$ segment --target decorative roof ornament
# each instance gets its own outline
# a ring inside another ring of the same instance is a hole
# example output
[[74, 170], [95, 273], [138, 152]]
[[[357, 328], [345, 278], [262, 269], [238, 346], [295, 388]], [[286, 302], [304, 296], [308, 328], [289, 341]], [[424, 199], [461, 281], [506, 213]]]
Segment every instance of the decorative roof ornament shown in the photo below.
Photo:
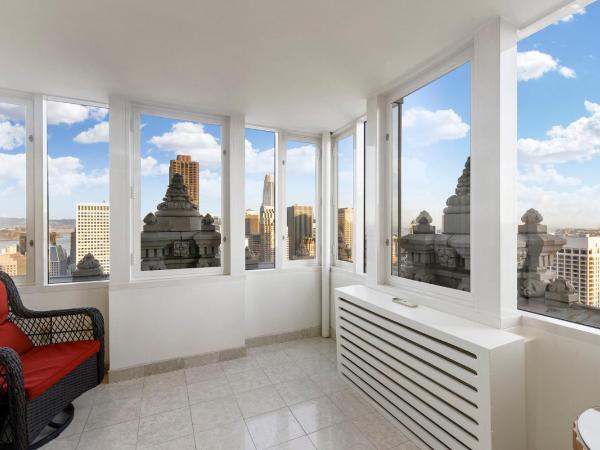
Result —
[[175, 174], [171, 179], [164, 198], [162, 202], [157, 205], [157, 211], [156, 216], [171, 216], [175, 215], [194, 216], [198, 216], [197, 206], [191, 202], [189, 194], [184, 183], [183, 175], [179, 174]]
[[91, 253], [87, 253], [76, 265], [76, 269], [73, 273], [73, 277], [87, 277], [100, 276], [105, 274], [100, 263]]
[[543, 216], [536, 209], [532, 208], [530, 208], [525, 212], [521, 218], [521, 221], [525, 224], [540, 224], [543, 220]]
[[201, 220], [201, 230], [204, 231], [215, 231], [214, 219], [208, 212]]
[[433, 220], [430, 214], [426, 210], [422, 210], [419, 214], [415, 220], [416, 223], [422, 225], [429, 225], [431, 224]]

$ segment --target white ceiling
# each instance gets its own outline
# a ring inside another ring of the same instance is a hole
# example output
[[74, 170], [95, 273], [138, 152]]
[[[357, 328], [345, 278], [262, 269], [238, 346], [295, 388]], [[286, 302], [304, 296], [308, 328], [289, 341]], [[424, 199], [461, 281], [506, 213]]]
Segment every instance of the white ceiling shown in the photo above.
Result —
[[337, 129], [365, 112], [365, 97], [407, 73], [451, 44], [468, 39], [481, 24], [498, 15], [519, 26], [526, 25], [564, 4], [563, 0], [171, 0], [4, 0], [0, 9], [0, 87], [106, 102], [109, 93], [123, 94], [135, 99], [180, 105], [215, 113], [244, 112], [248, 123], [313, 132]]

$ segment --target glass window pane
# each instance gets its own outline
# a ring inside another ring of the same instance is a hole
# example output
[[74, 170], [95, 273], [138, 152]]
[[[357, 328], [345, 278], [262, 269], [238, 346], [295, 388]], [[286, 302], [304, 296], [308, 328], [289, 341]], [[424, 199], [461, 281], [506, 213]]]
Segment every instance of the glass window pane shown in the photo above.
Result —
[[50, 283], [93, 281], [108, 279], [110, 273], [109, 208], [109, 136], [108, 109], [80, 104], [54, 101], [48, 101], [46, 105], [47, 127], [48, 201], [48, 278]]
[[26, 108], [21, 105], [0, 102], [0, 269], [12, 277], [24, 277], [27, 273], [27, 207], [26, 184], [26, 126], [25, 122]]
[[141, 239], [141, 271], [217, 267], [221, 267], [221, 126], [144, 114], [140, 118], [141, 187], [140, 196], [142, 226]]
[[354, 141], [353, 136], [349, 136], [337, 142], [337, 246], [338, 250], [337, 259], [342, 261], [349, 262], [353, 262], [353, 225], [354, 203]]
[[268, 131], [247, 128], [246, 133], [245, 151], [246, 171], [246, 182], [245, 243], [245, 260], [246, 270], [263, 269], [271, 269], [275, 267], [275, 241], [276, 235], [275, 222], [276, 218], [275, 177], [275, 151], [276, 133]]
[[518, 307], [524, 310], [590, 326], [600, 328], [600, 209], [597, 202], [600, 192], [600, 96], [598, 92], [598, 80], [600, 76], [600, 4], [596, 2], [520, 41], [517, 48], [518, 82], [518, 179], [517, 188], [518, 211], [521, 221], [518, 230]]
[[392, 268], [392, 275], [464, 291], [470, 291], [470, 64], [465, 64], [407, 96], [393, 108], [393, 171]]
[[293, 141], [288, 141], [287, 146], [286, 171], [286, 204], [287, 208], [286, 253], [286, 259], [296, 260], [316, 259], [316, 240], [317, 236], [315, 203], [316, 199], [316, 146], [312, 143]]

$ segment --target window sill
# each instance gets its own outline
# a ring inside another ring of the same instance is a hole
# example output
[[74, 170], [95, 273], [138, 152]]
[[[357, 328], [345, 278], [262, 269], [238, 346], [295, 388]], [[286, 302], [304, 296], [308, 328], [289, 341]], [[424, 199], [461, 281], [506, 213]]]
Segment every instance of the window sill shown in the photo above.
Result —
[[86, 290], [97, 289], [108, 289], [110, 281], [108, 280], [104, 280], [100, 281], [86, 281], [82, 282], [60, 283], [50, 284], [39, 286], [31, 284], [17, 284], [18, 291], [22, 294], [33, 294], [55, 292], [62, 292]]
[[367, 278], [367, 274], [363, 273], [356, 273], [353, 269], [353, 267], [349, 266], [341, 265], [343, 266], [331, 266], [331, 271], [332, 273], [336, 273], [354, 277], [355, 278], [364, 282], [366, 282]]
[[594, 345], [600, 345], [600, 330], [592, 327], [562, 320], [525, 311], [520, 311], [521, 315], [520, 325], [524, 327], [528, 327], [545, 331], [559, 336], [587, 342]]

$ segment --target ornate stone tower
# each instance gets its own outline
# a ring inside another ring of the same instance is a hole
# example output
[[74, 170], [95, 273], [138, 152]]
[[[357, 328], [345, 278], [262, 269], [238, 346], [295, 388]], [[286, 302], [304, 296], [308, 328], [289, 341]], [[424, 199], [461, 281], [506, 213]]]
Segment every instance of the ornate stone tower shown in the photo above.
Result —
[[461, 290], [470, 291], [470, 158], [468, 158], [461, 175], [458, 179], [455, 194], [447, 199], [443, 217], [443, 233], [437, 234], [430, 215], [427, 211], [422, 211], [413, 223], [411, 233], [401, 237], [398, 244], [404, 251], [406, 259], [400, 271], [402, 277]]
[[210, 214], [200, 215], [196, 206], [192, 202], [185, 186], [183, 178], [180, 174], [174, 174], [162, 202], [157, 207], [156, 213], [150, 213], [145, 216], [143, 230], [141, 234], [141, 270], [158, 270], [203, 267], [215, 267], [220, 266], [220, 259], [219, 250], [222, 236], [216, 231], [213, 218]]

